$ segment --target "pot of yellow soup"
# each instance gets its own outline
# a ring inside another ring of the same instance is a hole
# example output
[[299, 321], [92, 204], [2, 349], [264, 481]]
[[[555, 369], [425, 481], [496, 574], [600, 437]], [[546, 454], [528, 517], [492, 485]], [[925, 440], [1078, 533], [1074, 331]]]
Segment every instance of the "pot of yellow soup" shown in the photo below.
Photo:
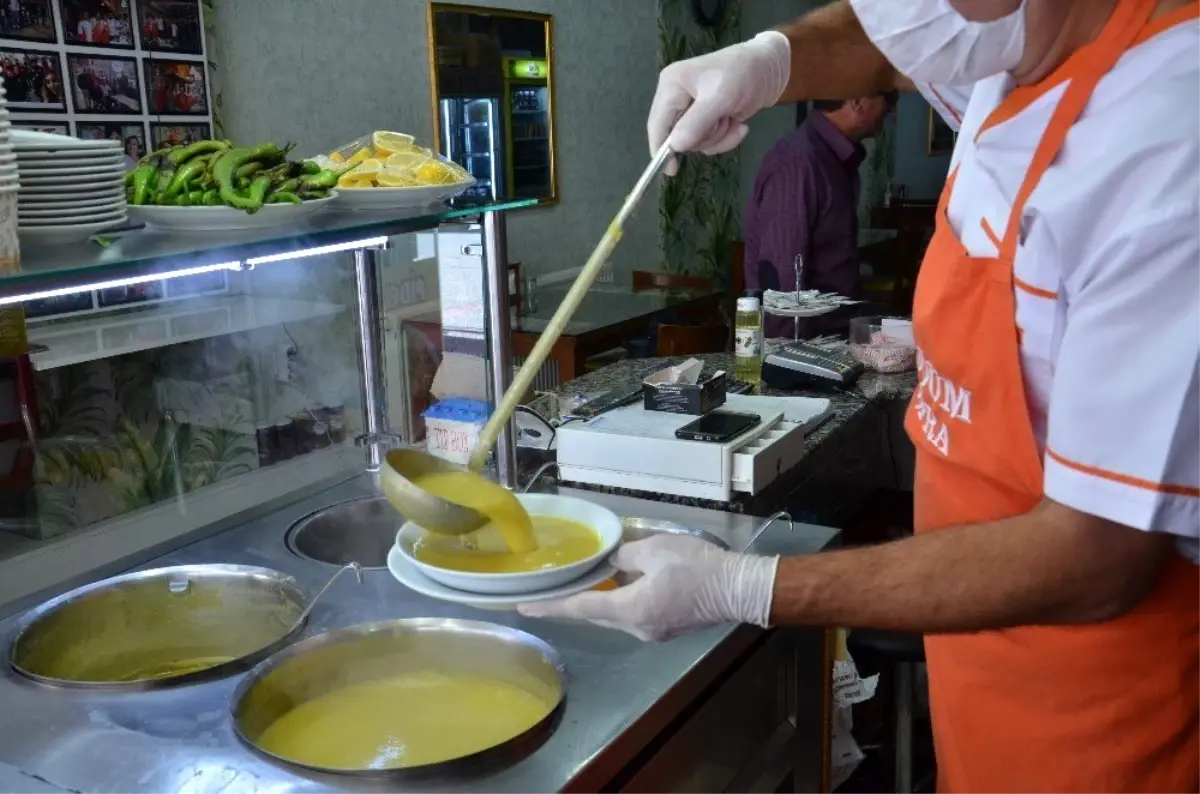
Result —
[[[462, 591], [491, 595], [514, 595], [536, 592], [562, 586], [590, 572], [603, 562], [622, 540], [621, 519], [610, 510], [581, 498], [548, 494], [517, 494], [508, 513], [489, 507], [491, 522], [476, 532], [457, 537], [428, 532], [413, 522], [406, 523], [397, 534], [397, 547], [424, 575], [441, 584]], [[522, 543], [514, 550], [513, 527], [526, 520], [532, 543]]]
[[53, 686], [122, 691], [182, 685], [246, 670], [285, 644], [298, 629], [296, 622], [306, 607], [307, 596], [292, 577], [271, 569], [229, 565], [189, 565], [138, 571], [89, 584], [52, 599], [25, 615], [9, 648], [8, 661], [15, 671], [40, 683]]
[[534, 750], [554, 731], [565, 694], [565, 671], [560, 657], [550, 646], [532, 635], [504, 626], [475, 621], [425, 618], [380, 622], [332, 631], [295, 644], [257, 666], [237, 688], [232, 703], [233, 728], [242, 741], [271, 759], [318, 772], [369, 775], [387, 775], [464, 770], [516, 762]]

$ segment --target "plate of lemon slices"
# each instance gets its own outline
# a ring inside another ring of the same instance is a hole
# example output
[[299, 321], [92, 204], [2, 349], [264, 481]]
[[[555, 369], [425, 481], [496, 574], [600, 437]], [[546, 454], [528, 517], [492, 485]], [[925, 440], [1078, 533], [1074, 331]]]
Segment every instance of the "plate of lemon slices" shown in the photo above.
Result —
[[345, 209], [377, 210], [422, 207], [444, 201], [475, 185], [475, 179], [462, 167], [417, 144], [413, 136], [392, 131], [377, 131], [328, 153], [312, 159], [323, 167], [343, 171], [338, 183], [336, 206]]

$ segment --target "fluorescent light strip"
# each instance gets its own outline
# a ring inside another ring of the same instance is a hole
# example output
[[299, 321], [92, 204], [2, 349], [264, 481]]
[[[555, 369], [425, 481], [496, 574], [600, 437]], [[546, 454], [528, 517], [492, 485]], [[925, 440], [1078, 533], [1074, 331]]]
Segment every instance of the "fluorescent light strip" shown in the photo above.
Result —
[[237, 261], [194, 267], [152, 274], [146, 274], [79, 285], [32, 292], [19, 295], [0, 297], [0, 306], [12, 305], [29, 301], [57, 297], [98, 290], [103, 290], [152, 282], [197, 275], [224, 270], [235, 271], [242, 269], [242, 263]]
[[388, 241], [388, 237], [375, 237], [361, 240], [302, 250], [247, 259], [246, 264], [253, 267], [257, 265], [335, 253], [365, 248], [385, 247]]

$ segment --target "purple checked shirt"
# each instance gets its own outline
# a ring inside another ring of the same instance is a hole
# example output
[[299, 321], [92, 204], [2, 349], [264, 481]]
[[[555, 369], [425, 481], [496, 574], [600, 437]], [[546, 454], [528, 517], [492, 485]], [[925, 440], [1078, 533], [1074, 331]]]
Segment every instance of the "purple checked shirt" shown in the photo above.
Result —
[[[858, 168], [865, 155], [863, 147], [851, 141], [820, 112], [813, 111], [796, 131], [777, 143], [765, 157], [757, 175], [745, 222], [745, 281], [747, 290], [793, 290], [795, 285], [794, 260], [799, 253], [804, 259], [803, 288], [834, 292], [854, 297], [859, 293], [858, 227], [857, 210], [860, 187]], [[789, 318], [764, 317], [766, 337], [792, 337], [793, 326]]]

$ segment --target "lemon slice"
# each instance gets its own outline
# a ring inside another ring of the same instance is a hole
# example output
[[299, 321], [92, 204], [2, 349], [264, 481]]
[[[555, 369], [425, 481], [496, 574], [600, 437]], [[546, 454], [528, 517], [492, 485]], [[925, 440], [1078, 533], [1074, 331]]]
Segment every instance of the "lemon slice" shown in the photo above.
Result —
[[435, 160], [424, 164], [417, 169], [416, 178], [419, 183], [427, 185], [450, 184], [460, 181], [458, 177], [450, 166], [444, 162]]
[[410, 135], [387, 131], [377, 131], [373, 134], [372, 143], [376, 151], [391, 154], [408, 150], [413, 146], [415, 138]]
[[377, 175], [376, 180], [379, 186], [384, 187], [411, 187], [417, 184], [414, 172], [410, 169], [398, 169], [386, 168]]
[[357, 167], [353, 173], [360, 177], [362, 177], [376, 174], [384, 168], [384, 162], [376, 158], [369, 158], [362, 161]]
[[334, 151], [329, 155], [329, 159], [338, 164], [342, 164], [346, 162], [346, 158], [342, 156], [339, 152]]
[[351, 156], [346, 162], [350, 165], [356, 165], [365, 161], [371, 157], [373, 153], [370, 147], [364, 147]]
[[429, 160], [428, 156], [416, 151], [408, 150], [409, 151], [398, 152], [391, 155], [384, 161], [384, 167], [390, 170], [414, 170], [422, 165]]

